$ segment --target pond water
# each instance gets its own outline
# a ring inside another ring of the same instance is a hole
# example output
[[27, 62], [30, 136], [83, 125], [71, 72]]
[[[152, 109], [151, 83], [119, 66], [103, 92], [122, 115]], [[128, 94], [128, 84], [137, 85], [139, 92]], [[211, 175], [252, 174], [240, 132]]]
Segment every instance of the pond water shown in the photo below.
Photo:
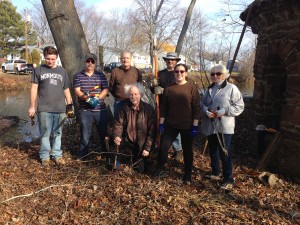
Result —
[[[31, 121], [28, 115], [28, 111], [30, 103], [30, 92], [29, 88], [24, 90], [17, 90], [3, 91], [5, 90], [0, 91], [0, 115], [5, 116], [19, 116], [20, 120], [19, 125], [10, 129], [2, 135], [1, 140], [10, 141], [14, 141], [18, 142], [23, 141], [29, 142], [33, 139], [37, 139], [39, 135], [38, 126], [36, 122], [34, 126], [31, 125]], [[243, 95], [244, 96], [253, 96], [253, 85], [238, 85], [239, 88]], [[108, 101], [111, 106], [114, 100], [110, 97]]]
[[30, 103], [30, 92], [29, 88], [24, 90], [13, 90], [5, 91], [3, 89], [0, 93], [0, 115], [5, 116], [17, 116], [21, 119], [17, 127], [13, 127], [6, 132], [4, 134], [1, 138], [1, 140], [10, 141], [14, 141], [18, 142], [22, 141], [26, 141], [28, 142], [35, 138], [38, 138], [39, 135], [37, 123], [33, 126], [31, 125], [31, 121], [28, 115], [28, 111]]

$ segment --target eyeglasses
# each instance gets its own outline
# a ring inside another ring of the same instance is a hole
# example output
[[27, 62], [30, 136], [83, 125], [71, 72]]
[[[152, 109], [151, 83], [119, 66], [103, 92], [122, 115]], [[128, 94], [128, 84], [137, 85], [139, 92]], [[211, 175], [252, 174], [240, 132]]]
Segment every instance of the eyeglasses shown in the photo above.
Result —
[[174, 72], [179, 74], [180, 72], [182, 74], [186, 72], [185, 70], [175, 70]]
[[211, 73], [211, 76], [216, 76], [214, 75], [220, 76], [224, 73], [218, 72], [216, 73]]
[[95, 64], [95, 60], [93, 59], [88, 59], [87, 58], [86, 63], [90, 63]]
[[176, 61], [176, 59], [166, 59], [166, 61]]

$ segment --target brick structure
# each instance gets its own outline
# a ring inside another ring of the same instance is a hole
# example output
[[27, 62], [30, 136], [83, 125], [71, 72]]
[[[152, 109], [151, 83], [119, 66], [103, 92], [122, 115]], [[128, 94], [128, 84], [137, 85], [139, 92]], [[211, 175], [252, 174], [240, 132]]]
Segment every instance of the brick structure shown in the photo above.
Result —
[[253, 33], [258, 35], [254, 68], [255, 83], [253, 99], [254, 98], [255, 119], [257, 124], [265, 124], [270, 126], [279, 127], [283, 135], [283, 139], [275, 156], [278, 171], [287, 175], [300, 177], [300, 171], [299, 167], [300, 157], [300, 0], [256, 0], [241, 14], [240, 18], [245, 21], [251, 6], [252, 7], [248, 23], [247, 25], [251, 27]]

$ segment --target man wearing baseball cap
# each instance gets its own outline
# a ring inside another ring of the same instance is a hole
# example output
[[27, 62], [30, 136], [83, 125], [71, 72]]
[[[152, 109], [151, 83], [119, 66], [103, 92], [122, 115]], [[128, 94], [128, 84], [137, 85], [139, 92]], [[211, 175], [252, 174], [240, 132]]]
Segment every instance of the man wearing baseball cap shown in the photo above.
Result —
[[79, 107], [80, 127], [80, 148], [78, 156], [82, 159], [87, 155], [93, 128], [93, 123], [95, 122], [102, 149], [102, 151], [105, 151], [105, 138], [107, 135], [107, 108], [104, 99], [108, 93], [108, 81], [103, 73], [95, 70], [97, 61], [97, 56], [88, 52], [85, 57], [85, 68], [80, 72], [74, 75], [74, 84], [75, 93], [78, 98]]

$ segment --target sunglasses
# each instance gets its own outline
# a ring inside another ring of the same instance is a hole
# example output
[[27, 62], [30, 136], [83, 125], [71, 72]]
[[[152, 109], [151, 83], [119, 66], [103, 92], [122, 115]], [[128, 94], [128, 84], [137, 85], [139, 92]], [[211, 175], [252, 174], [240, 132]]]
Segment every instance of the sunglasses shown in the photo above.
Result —
[[214, 75], [220, 76], [224, 73], [218, 72], [216, 73], [211, 73], [211, 76], [216, 76]]
[[181, 73], [182, 74], [186, 72], [185, 70], [175, 70], [174, 72], [178, 74]]
[[86, 63], [90, 63], [95, 64], [95, 60], [93, 59], [88, 59], [87, 58]]
[[176, 61], [176, 59], [166, 59], [166, 61]]

